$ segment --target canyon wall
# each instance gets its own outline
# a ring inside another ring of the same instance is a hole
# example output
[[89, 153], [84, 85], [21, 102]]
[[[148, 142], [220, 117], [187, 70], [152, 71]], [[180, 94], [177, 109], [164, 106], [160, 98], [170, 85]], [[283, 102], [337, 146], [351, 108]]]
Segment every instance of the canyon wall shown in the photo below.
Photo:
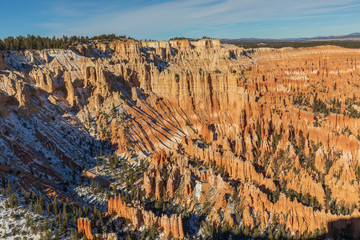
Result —
[[[0, 53], [0, 109], [1, 117], [0, 148], [5, 154], [0, 156], [1, 164], [8, 167], [1, 168], [0, 175], [11, 174], [13, 166], [17, 166], [22, 175], [32, 179], [30, 172], [36, 172], [36, 188], [44, 192], [45, 182], [50, 182], [48, 191], [64, 198], [71, 198], [54, 183], [65, 179], [82, 164], [94, 167], [94, 154], [89, 153], [94, 149], [100, 149], [101, 142], [110, 143], [117, 153], [129, 157], [142, 156], [150, 165], [136, 186], [145, 192], [147, 200], [164, 200], [174, 202], [196, 216], [201, 215], [199, 208], [210, 205], [204, 217], [218, 229], [226, 222], [233, 230], [240, 225], [266, 232], [269, 224], [281, 224], [289, 234], [309, 235], [318, 230], [330, 232], [329, 222], [359, 217], [359, 196], [360, 167], [359, 163], [360, 73], [360, 51], [331, 46], [299, 49], [269, 49], [247, 50], [231, 45], [221, 44], [219, 40], [204, 39], [197, 41], [181, 40], [154, 42], [141, 42], [133, 40], [115, 41], [108, 43], [75, 44], [68, 50], [49, 50]], [[127, 205], [117, 196], [109, 200], [108, 212], [116, 212], [119, 217], [129, 219], [135, 229], [155, 225], [167, 235], [182, 238], [186, 235], [180, 212], [170, 215], [155, 216], [153, 212], [135, 204]], [[31, 189], [29, 182], [19, 188]], [[239, 203], [228, 195], [239, 196]], [[81, 220], [79, 231], [86, 228]], [[64, 164], [63, 170], [58, 169], [58, 163]], [[52, 180], [44, 180], [45, 172]]]

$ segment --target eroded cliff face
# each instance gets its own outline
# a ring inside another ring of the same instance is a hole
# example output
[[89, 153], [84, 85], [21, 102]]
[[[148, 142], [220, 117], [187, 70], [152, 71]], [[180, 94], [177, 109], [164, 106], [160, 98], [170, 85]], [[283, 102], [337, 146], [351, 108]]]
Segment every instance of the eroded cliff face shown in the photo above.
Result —
[[[7, 154], [0, 155], [0, 175], [6, 176], [16, 165], [25, 178], [34, 178], [30, 172], [36, 172], [38, 184], [20, 183], [18, 187], [29, 189], [34, 187], [44, 192], [45, 181], [55, 196], [76, 200], [57, 187], [56, 182], [67, 179], [69, 174], [80, 166], [94, 167], [95, 158], [104, 145], [109, 144], [116, 153], [128, 157], [129, 164], [138, 165], [135, 155], [144, 159], [150, 166], [134, 184], [145, 196], [140, 203], [125, 203], [116, 195], [109, 200], [108, 213], [115, 212], [121, 218], [128, 219], [137, 230], [143, 225], [149, 228], [155, 225], [159, 231], [177, 238], [193, 234], [206, 236], [206, 226], [239, 234], [247, 230], [288, 237], [299, 234], [306, 238], [325, 232], [332, 232], [331, 228], [338, 219], [358, 219], [360, 170], [359, 159], [360, 102], [359, 98], [360, 51], [330, 46], [301, 49], [262, 49], [250, 51], [206, 39], [194, 42], [187, 40], [152, 42], [140, 42], [132, 40], [73, 45], [70, 50], [50, 50], [0, 53], [0, 110], [1, 116], [0, 149]], [[169, 215], [164, 212], [157, 216], [151, 209], [145, 209], [145, 201], [163, 201], [176, 203]], [[89, 234], [84, 222], [80, 221], [79, 230]], [[190, 226], [187, 221], [203, 221], [202, 225]], [[55, 167], [59, 162], [65, 166], [61, 171]], [[46, 171], [51, 180], [43, 179]], [[119, 189], [125, 185], [113, 184]]]
[[149, 228], [153, 226], [162, 230], [166, 236], [171, 236], [177, 239], [184, 239], [184, 234], [181, 215], [172, 215], [169, 217], [165, 214], [160, 216], [156, 216], [152, 211], [147, 211], [141, 207], [135, 206], [129, 206], [123, 202], [120, 196], [115, 196], [109, 200], [108, 205], [108, 213], [111, 214], [114, 212], [116, 214], [120, 217], [130, 220], [135, 229], [139, 229], [140, 227], [144, 225]]

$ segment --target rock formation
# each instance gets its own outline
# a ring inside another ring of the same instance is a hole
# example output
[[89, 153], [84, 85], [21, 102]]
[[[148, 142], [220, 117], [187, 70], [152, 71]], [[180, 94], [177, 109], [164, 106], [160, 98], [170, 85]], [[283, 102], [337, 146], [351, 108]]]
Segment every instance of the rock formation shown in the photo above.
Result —
[[87, 237], [86, 238], [91, 240], [93, 239], [93, 235], [91, 229], [91, 223], [89, 219], [85, 218], [79, 218], [77, 222], [77, 224], [78, 232], [83, 234]]
[[[329, 232], [335, 221], [353, 222], [349, 219], [358, 217], [360, 173], [359, 157], [360, 107], [359, 95], [360, 51], [332, 46], [294, 49], [290, 48], [246, 50], [214, 39], [149, 42], [126, 39], [109, 42], [95, 41], [88, 44], [76, 44], [67, 50], [49, 50], [0, 53], [0, 151], [0, 176], [12, 175], [19, 180], [18, 189], [35, 189], [40, 193], [73, 201], [77, 200], [57, 185], [70, 180], [73, 172], [81, 166], [94, 167], [95, 157], [100, 155], [100, 150], [112, 149], [128, 160], [132, 167], [138, 167], [139, 158], [143, 158], [149, 166], [136, 181], [134, 187], [144, 192], [146, 201], [164, 200], [177, 204], [178, 208], [196, 217], [204, 215], [214, 228], [235, 230], [241, 225], [253, 231], [267, 232], [272, 225], [280, 224], [285, 233], [305, 236], [317, 230]], [[148, 229], [154, 224], [167, 235], [183, 238], [187, 229], [183, 228], [180, 210], [170, 215], [157, 216], [137, 203], [126, 204], [118, 196], [109, 200], [109, 213], [114, 211], [119, 217], [129, 219], [136, 230], [145, 225]], [[85, 223], [82, 219], [78, 228], [86, 233]], [[101, 181], [105, 187], [114, 186], [107, 181]], [[90, 173], [91, 179], [102, 179]]]
[[181, 215], [171, 215], [169, 218], [167, 215], [163, 215], [160, 217], [155, 216], [151, 211], [147, 211], [141, 208], [134, 206], [129, 206], [123, 202], [120, 196], [115, 196], [114, 198], [110, 198], [108, 205], [108, 212], [110, 215], [113, 211], [120, 217], [130, 220], [135, 229], [139, 229], [144, 223], [147, 228], [151, 228], [154, 224], [157, 228], [161, 228], [164, 233], [168, 236], [170, 235], [177, 239], [183, 239], [184, 235]]

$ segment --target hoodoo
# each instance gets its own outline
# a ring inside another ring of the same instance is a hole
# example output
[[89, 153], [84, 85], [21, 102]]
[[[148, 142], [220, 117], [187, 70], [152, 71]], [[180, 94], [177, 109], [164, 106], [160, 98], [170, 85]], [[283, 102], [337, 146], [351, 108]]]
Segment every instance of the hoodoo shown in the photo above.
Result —
[[25, 211], [35, 211], [39, 216], [40, 222], [59, 230], [41, 233], [65, 236], [111, 239], [119, 237], [192, 239], [229, 237], [236, 238], [285, 238], [358, 237], [360, 173], [359, 157], [360, 121], [360, 50], [331, 46], [322, 46], [307, 48], [262, 48], [249, 50], [214, 39], [157, 41], [139, 41], [123, 38], [106, 40], [98, 39], [73, 43], [66, 49], [0, 51], [0, 176], [4, 205], [13, 210], [23, 204]]

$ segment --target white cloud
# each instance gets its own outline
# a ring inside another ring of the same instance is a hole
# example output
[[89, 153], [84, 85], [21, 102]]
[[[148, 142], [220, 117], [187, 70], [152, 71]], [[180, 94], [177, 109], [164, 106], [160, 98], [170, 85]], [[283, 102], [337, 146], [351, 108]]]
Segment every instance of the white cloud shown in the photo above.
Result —
[[[73, 23], [65, 29], [56, 29], [57, 32], [69, 34], [86, 34], [91, 35], [105, 33], [124, 33], [133, 36], [154, 36], [161, 34], [180, 32], [191, 32], [206, 28], [217, 27], [221, 25], [244, 23], [252, 22], [304, 18], [311, 16], [322, 14], [331, 14], [342, 9], [354, 7], [359, 7], [358, 1], [350, 0], [305, 0], [301, 1], [295, 0], [191, 0], [180, 1], [181, 0], [140, 7], [131, 10], [127, 9], [115, 8], [111, 11], [111, 6], [105, 6], [106, 11], [102, 10], [98, 7], [97, 11], [93, 11], [81, 20]], [[81, 10], [79, 9], [67, 10], [65, 7], [59, 9], [66, 14], [72, 14]], [[223, 31], [220, 27], [219, 31]]]

